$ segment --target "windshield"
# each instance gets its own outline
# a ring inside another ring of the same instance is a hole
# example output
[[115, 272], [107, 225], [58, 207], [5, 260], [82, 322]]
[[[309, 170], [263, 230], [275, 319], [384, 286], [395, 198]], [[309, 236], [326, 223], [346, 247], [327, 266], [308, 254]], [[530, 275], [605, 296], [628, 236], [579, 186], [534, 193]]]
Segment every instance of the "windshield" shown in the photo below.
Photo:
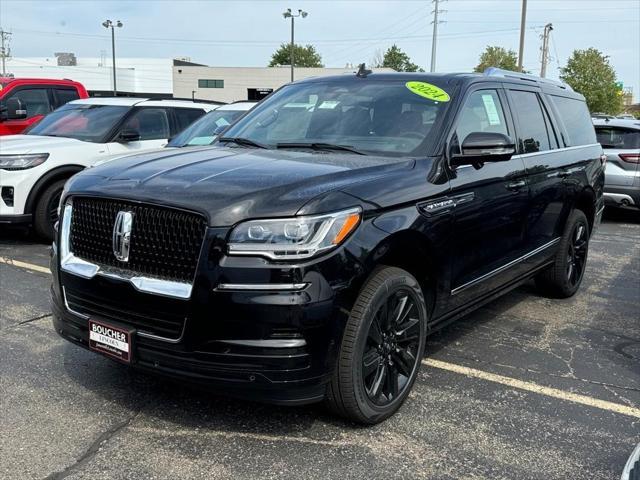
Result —
[[240, 139], [242, 144], [249, 145], [248, 141], [269, 148], [303, 148], [307, 145], [318, 148], [347, 147], [364, 154], [403, 156], [425, 154], [432, 146], [437, 128], [432, 128], [443, 119], [450, 95], [436, 86], [423, 82], [349, 77], [342, 81], [321, 81], [288, 85], [274, 93], [224, 133], [222, 139]]
[[29, 130], [27, 134], [32, 135], [55, 136], [72, 138], [84, 141], [100, 143], [106, 141], [105, 136], [110, 132], [129, 110], [129, 106], [121, 106], [86, 104], [68, 104], [45, 116], [42, 120]]
[[174, 138], [168, 143], [167, 147], [178, 147], [202, 145], [209, 145], [216, 139], [216, 130], [218, 133], [223, 129], [232, 123], [246, 111], [241, 110], [213, 110], [193, 123]]

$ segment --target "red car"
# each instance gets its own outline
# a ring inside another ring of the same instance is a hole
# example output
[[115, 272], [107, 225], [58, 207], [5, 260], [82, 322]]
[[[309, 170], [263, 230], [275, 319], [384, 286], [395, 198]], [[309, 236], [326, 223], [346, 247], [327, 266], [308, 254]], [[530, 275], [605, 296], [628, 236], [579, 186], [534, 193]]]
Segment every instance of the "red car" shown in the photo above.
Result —
[[26, 128], [40, 120], [45, 115], [69, 101], [89, 97], [84, 85], [71, 80], [12, 78], [0, 77], [0, 135], [10, 135], [22, 133]]

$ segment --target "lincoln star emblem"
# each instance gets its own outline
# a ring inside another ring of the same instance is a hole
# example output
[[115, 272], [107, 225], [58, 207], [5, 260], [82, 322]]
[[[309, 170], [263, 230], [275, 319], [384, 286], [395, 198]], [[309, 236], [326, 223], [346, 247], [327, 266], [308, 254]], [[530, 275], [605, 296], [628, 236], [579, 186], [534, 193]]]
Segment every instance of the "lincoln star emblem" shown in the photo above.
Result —
[[113, 252], [118, 261], [124, 262], [128, 262], [130, 249], [131, 237], [134, 216], [133, 212], [123, 211], [119, 211], [116, 217], [113, 232], [113, 241], [112, 239]]

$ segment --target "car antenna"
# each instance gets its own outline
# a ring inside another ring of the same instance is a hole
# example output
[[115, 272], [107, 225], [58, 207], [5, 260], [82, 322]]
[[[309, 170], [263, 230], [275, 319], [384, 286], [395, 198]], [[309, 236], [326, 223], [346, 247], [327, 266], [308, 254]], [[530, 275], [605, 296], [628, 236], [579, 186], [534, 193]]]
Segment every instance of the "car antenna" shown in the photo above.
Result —
[[365, 63], [361, 63], [358, 68], [356, 75], [358, 77], [364, 78], [368, 76], [368, 75], [372, 73], [372, 70], [366, 69]]

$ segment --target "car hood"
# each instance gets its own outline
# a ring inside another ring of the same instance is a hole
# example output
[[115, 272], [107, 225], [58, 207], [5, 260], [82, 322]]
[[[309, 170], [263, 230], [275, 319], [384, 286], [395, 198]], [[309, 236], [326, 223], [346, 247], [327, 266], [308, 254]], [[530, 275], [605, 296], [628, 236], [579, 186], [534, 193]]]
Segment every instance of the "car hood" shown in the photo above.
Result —
[[38, 153], [48, 153], [56, 149], [73, 146], [86, 145], [86, 143], [76, 139], [61, 137], [56, 137], [32, 135], [10, 135], [6, 136], [0, 136], [0, 154], [15, 154]]
[[[207, 147], [190, 149], [186, 152], [173, 149], [161, 152], [148, 152], [132, 157], [121, 158], [87, 170], [75, 176], [68, 184], [68, 192], [72, 195], [84, 194], [169, 205], [201, 212], [207, 216], [211, 226], [227, 226], [248, 218], [294, 215], [309, 201], [325, 194], [336, 193], [346, 186], [410, 170], [415, 164], [414, 160], [340, 153]], [[353, 206], [364, 202], [345, 194], [338, 194], [340, 201], [314, 202], [315, 209]]]

